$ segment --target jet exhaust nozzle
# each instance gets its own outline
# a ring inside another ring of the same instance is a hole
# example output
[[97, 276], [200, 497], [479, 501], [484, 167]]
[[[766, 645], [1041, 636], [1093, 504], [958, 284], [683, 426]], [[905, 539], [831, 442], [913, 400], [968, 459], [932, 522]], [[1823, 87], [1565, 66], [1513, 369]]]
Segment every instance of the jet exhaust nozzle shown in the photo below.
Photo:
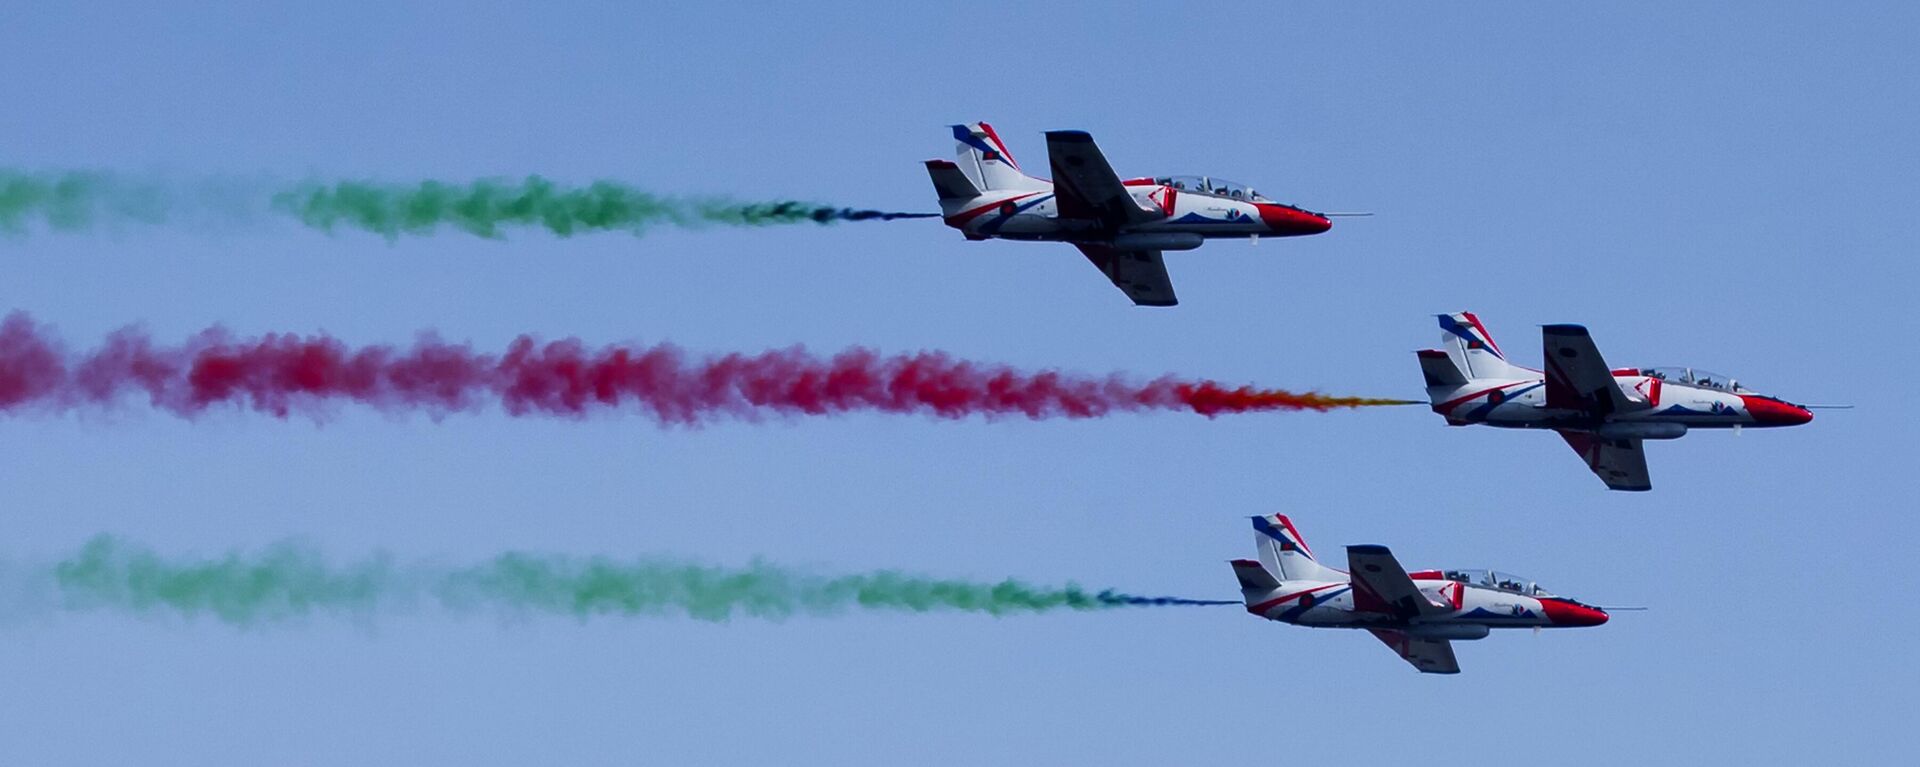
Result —
[[1604, 424], [1593, 431], [1595, 435], [1604, 439], [1649, 439], [1658, 440], [1679, 438], [1687, 434], [1688, 428], [1685, 424], [1668, 422], [1650, 423], [1615, 422]]
[[1420, 639], [1443, 640], [1477, 640], [1487, 637], [1490, 633], [1490, 627], [1483, 624], [1447, 623], [1449, 624], [1435, 624], [1415, 625], [1405, 629], [1408, 635]]
[[1202, 246], [1204, 239], [1200, 234], [1189, 232], [1175, 232], [1171, 233], [1134, 233], [1117, 235], [1111, 243], [1115, 249], [1125, 251], [1137, 251], [1150, 250], [1171, 251], [1192, 250]]

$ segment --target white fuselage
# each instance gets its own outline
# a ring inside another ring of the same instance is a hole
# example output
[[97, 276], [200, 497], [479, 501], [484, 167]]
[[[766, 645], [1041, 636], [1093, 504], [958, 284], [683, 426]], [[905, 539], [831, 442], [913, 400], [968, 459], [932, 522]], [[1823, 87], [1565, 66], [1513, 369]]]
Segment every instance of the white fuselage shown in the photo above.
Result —
[[1052, 190], [990, 191], [976, 198], [941, 200], [943, 216], [948, 224], [977, 239], [992, 238], [1053, 241], [1108, 240], [1127, 235], [1183, 235], [1187, 237], [1143, 240], [1142, 249], [1183, 250], [1198, 247], [1204, 238], [1307, 235], [1327, 230], [1325, 217], [1278, 203], [1237, 199], [1201, 192], [1177, 190], [1167, 185], [1130, 183], [1125, 188], [1143, 209], [1160, 212], [1160, 218], [1110, 232], [1094, 219], [1062, 217], [1056, 196]]
[[1273, 620], [1307, 627], [1366, 628], [1395, 628], [1431, 638], [1474, 639], [1486, 636], [1486, 629], [1593, 625], [1594, 621], [1567, 617], [1583, 615], [1593, 609], [1553, 596], [1536, 597], [1500, 589], [1436, 578], [1414, 580], [1421, 593], [1434, 603], [1452, 608], [1448, 613], [1420, 617], [1410, 624], [1384, 612], [1357, 610], [1351, 581], [1284, 581], [1264, 598], [1248, 594], [1248, 612]]
[[[1610, 413], [1597, 423], [1591, 415], [1577, 410], [1548, 407], [1544, 377], [1504, 379], [1474, 379], [1460, 385], [1429, 387], [1428, 392], [1434, 410], [1456, 425], [1477, 424], [1513, 428], [1569, 429], [1602, 432], [1612, 425], [1610, 436], [1645, 439], [1676, 438], [1692, 428], [1785, 425], [1770, 417], [1777, 401], [1760, 396], [1673, 382], [1643, 375], [1615, 373], [1614, 381], [1633, 408]], [[1754, 400], [1768, 400], [1757, 406]]]

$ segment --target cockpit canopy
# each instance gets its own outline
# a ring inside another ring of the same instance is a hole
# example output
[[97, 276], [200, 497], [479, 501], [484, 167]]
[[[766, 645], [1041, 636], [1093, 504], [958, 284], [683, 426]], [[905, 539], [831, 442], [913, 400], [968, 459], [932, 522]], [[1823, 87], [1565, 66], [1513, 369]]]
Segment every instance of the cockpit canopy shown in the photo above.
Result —
[[1260, 202], [1275, 202], [1260, 194], [1247, 185], [1221, 179], [1203, 176], [1171, 176], [1153, 178], [1154, 183], [1172, 187], [1179, 191], [1213, 195], [1233, 199]]
[[1639, 374], [1658, 379], [1666, 383], [1739, 393], [1755, 393], [1741, 385], [1735, 378], [1694, 368], [1671, 366], [1640, 369]]
[[1534, 597], [1549, 597], [1554, 595], [1530, 579], [1513, 574], [1496, 571], [1468, 569], [1469, 570], [1445, 570], [1442, 574], [1445, 579], [1476, 586]]

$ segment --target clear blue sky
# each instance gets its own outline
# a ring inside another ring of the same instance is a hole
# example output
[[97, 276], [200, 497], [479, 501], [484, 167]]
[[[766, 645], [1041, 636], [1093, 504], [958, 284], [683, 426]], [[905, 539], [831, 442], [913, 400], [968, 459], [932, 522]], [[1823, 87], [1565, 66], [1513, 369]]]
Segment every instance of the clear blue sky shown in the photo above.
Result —
[[325, 426], [225, 412], [191, 423], [147, 411], [0, 420], [0, 555], [45, 559], [109, 530], [170, 550], [208, 553], [300, 535], [330, 550], [469, 560], [509, 548], [743, 562], [756, 555], [833, 570], [883, 567], [1232, 598], [1227, 559], [1252, 553], [1246, 515], [1286, 511], [1320, 549], [1384, 542], [1412, 566], [1499, 566], [1592, 602], [1651, 605], [1595, 630], [1503, 634], [1460, 646], [1462, 676], [1419, 676], [1366, 635], [1283, 627], [1225, 608], [1015, 617], [865, 615], [766, 622], [387, 620], [370, 629], [329, 622], [254, 630], [99, 613], [0, 627], [0, 761], [11, 764], [946, 763], [1331, 763], [1367, 749], [1480, 764], [1864, 761], [1903, 753], [1916, 673], [1914, 305], [1920, 85], [1910, 4], [1225, 4], [712, 4], [696, 9], [542, 4], [405, 10], [376, 3], [304, 7], [108, 4], [11, 9], [0, 29], [0, 165], [451, 180], [499, 173], [623, 179], [660, 189], [921, 210], [933, 204], [919, 160], [951, 154], [947, 123], [987, 118], [1027, 163], [1043, 158], [1042, 129], [1089, 129], [1124, 175], [1209, 172], [1315, 209], [1379, 211], [1303, 241], [1223, 242], [1167, 258], [1184, 304], [1136, 310], [1065, 246], [967, 242], [933, 222], [481, 241], [455, 234], [400, 242], [274, 227], [228, 232], [161, 230], [0, 240], [0, 308], [28, 309], [78, 345], [132, 321], [170, 338], [219, 322], [241, 333], [325, 330], [358, 342], [405, 341], [425, 327], [490, 348], [523, 331], [745, 351], [772, 346], [930, 348], [1026, 366], [1187, 374], [1339, 392], [1418, 396], [1414, 350], [1434, 341], [1433, 312], [1474, 309], [1519, 361], [1538, 359], [1538, 324], [1584, 322], [1616, 365], [1693, 363], [1793, 400], [1858, 404], [1793, 431], [1699, 434], [1651, 446], [1653, 493], [1609, 494], [1552, 435], [1449, 428], [1425, 409], [1204, 419], [1168, 413], [1085, 422], [944, 422], [880, 415], [662, 432], [640, 417], [565, 422], [476, 414], [436, 422], [349, 410]]

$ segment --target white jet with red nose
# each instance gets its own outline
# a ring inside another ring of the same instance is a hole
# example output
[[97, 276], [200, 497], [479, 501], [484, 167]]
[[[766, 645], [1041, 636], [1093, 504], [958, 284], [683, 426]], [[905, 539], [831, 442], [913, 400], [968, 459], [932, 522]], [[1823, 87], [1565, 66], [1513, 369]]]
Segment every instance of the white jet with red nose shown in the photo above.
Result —
[[1527, 578], [1488, 570], [1441, 569], [1407, 572], [1384, 545], [1348, 545], [1345, 572], [1320, 563], [1286, 515], [1252, 517], [1259, 559], [1231, 561], [1249, 613], [1268, 619], [1301, 626], [1365, 629], [1423, 673], [1459, 673], [1451, 641], [1485, 639], [1494, 629], [1584, 627], [1601, 625], [1610, 618], [1606, 610], [1553, 594]]
[[1161, 253], [1196, 249], [1209, 239], [1284, 237], [1318, 234], [1331, 228], [1329, 216], [1366, 214], [1322, 214], [1272, 200], [1245, 185], [1209, 176], [1171, 176], [1124, 178], [1118, 176], [1087, 132], [1070, 130], [1046, 132], [1051, 180], [1025, 174], [989, 123], [951, 126], [958, 144], [956, 160], [935, 159], [924, 161], [940, 200], [944, 222], [971, 240], [998, 239], [1071, 243], [1138, 306], [1172, 306], [1178, 303]]
[[1814, 417], [1808, 408], [1750, 390], [1732, 378], [1688, 367], [1612, 368], [1605, 362], [1584, 325], [1560, 324], [1543, 326], [1543, 370], [1512, 365], [1474, 313], [1438, 314], [1444, 348], [1417, 351], [1432, 409], [1455, 426], [1478, 424], [1509, 428], [1550, 429], [1559, 433], [1611, 490], [1643, 491], [1652, 488], [1642, 445], [1645, 440], [1676, 439], [1693, 429], [1791, 426], [1808, 423]]

